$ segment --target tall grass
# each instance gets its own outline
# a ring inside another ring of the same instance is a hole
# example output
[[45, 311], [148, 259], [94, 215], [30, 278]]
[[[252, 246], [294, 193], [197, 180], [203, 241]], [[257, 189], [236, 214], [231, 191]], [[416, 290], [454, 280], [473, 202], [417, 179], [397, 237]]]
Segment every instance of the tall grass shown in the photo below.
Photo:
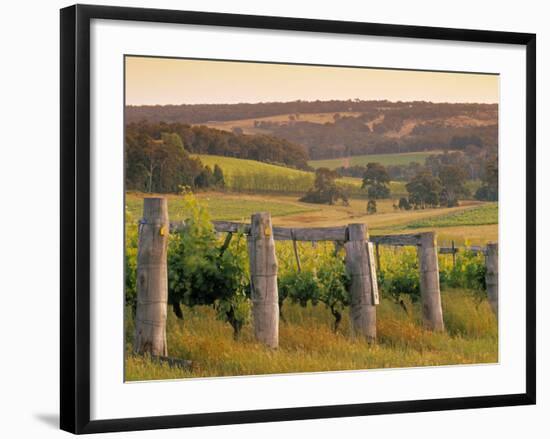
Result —
[[408, 314], [398, 305], [384, 298], [378, 308], [378, 344], [372, 345], [352, 337], [347, 314], [345, 315], [339, 333], [332, 333], [330, 312], [320, 305], [303, 308], [292, 303], [286, 306], [286, 323], [280, 322], [280, 347], [276, 350], [271, 350], [255, 342], [251, 326], [246, 326], [239, 342], [233, 339], [230, 326], [216, 319], [214, 310], [207, 307], [184, 308], [184, 322], [178, 320], [170, 311], [167, 331], [169, 356], [193, 361], [192, 369], [187, 370], [158, 363], [145, 357], [134, 356], [131, 352], [131, 344], [133, 323], [130, 312], [126, 324], [127, 355], [126, 360], [126, 380], [138, 380], [289, 373], [385, 368], [485, 363], [498, 361], [496, 321], [486, 302], [478, 302], [468, 291], [452, 290], [444, 293], [442, 298], [447, 331], [443, 333], [432, 333], [421, 328], [419, 305], [412, 305]]

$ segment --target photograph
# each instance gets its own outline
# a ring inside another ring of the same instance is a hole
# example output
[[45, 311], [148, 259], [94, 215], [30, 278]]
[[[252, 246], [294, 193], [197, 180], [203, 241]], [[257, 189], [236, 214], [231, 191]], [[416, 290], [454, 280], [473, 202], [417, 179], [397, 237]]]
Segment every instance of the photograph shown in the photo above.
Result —
[[355, 66], [319, 65], [124, 55], [124, 75], [124, 239], [124, 380], [133, 381], [468, 365], [499, 362], [498, 314], [499, 74], [492, 72], [431, 71]]

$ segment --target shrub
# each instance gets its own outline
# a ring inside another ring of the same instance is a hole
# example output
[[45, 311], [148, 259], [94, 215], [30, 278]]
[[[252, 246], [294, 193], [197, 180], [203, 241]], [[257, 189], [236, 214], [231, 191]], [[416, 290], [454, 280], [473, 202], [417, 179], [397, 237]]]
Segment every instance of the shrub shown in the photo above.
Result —
[[461, 288], [472, 290], [476, 293], [479, 293], [480, 298], [485, 297], [486, 285], [485, 281], [486, 269], [483, 255], [466, 250], [457, 254], [454, 266], [441, 258], [440, 259], [440, 282], [442, 287]]
[[136, 281], [137, 275], [137, 258], [138, 236], [138, 230], [137, 223], [132, 223], [130, 215], [126, 209], [125, 236], [124, 270], [125, 276], [125, 305], [130, 307], [135, 316], [137, 301], [137, 285]]
[[180, 232], [171, 234], [168, 253], [169, 300], [178, 316], [179, 303], [187, 306], [208, 305], [213, 306], [219, 319], [227, 322], [232, 326], [235, 338], [238, 338], [243, 325], [250, 320], [250, 289], [248, 280], [245, 245], [242, 235], [238, 235], [235, 242], [226, 247], [219, 245], [213, 227], [206, 209], [197, 202], [193, 195], [186, 193], [184, 197], [183, 216], [185, 220], [185, 226]]
[[416, 252], [414, 249], [404, 248], [402, 249], [393, 251], [388, 249], [383, 252], [384, 258], [384, 264], [378, 270], [378, 280], [380, 289], [391, 298], [394, 302], [399, 304], [406, 310], [405, 302], [404, 300], [407, 296], [412, 303], [417, 302], [420, 298], [420, 287], [419, 270]]
[[320, 253], [318, 260], [317, 269], [299, 272], [289, 271], [279, 276], [279, 305], [281, 311], [285, 299], [290, 299], [293, 303], [297, 303], [304, 308], [309, 304], [315, 306], [319, 303], [323, 303], [331, 312], [334, 319], [332, 331], [337, 332], [345, 308], [350, 305], [349, 286], [349, 279], [346, 273], [342, 258]]

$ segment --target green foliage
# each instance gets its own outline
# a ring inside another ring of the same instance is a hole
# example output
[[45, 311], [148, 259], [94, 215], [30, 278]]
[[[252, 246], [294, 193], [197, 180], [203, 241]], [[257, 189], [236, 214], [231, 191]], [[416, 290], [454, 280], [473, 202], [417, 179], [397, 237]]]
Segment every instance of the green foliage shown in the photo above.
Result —
[[365, 172], [363, 176], [362, 187], [367, 189], [369, 198], [374, 200], [379, 199], [388, 198], [390, 195], [389, 182], [390, 184], [390, 178], [385, 168], [382, 164], [375, 162], [369, 162], [367, 164]]
[[439, 169], [439, 177], [444, 189], [440, 192], [441, 204], [445, 204], [449, 207], [453, 207], [458, 205], [458, 198], [464, 198], [470, 195], [469, 191], [465, 185], [467, 174], [465, 169], [457, 165], [442, 165]]
[[125, 251], [124, 255], [125, 289], [125, 303], [132, 311], [135, 315], [135, 311], [137, 302], [137, 285], [136, 281], [137, 275], [137, 260], [138, 234], [137, 221], [131, 221], [131, 216], [126, 206], [125, 218]]
[[315, 175], [314, 187], [307, 192], [300, 200], [300, 201], [312, 203], [334, 205], [340, 198], [346, 206], [348, 203], [348, 195], [335, 183], [338, 175], [335, 171], [330, 170], [326, 168], [320, 168], [316, 170]]
[[402, 197], [399, 199], [399, 203], [398, 206], [400, 210], [411, 210], [412, 206], [411, 205], [406, 197]]
[[195, 188], [202, 189], [210, 187], [214, 185], [214, 175], [211, 168], [207, 164], [199, 174], [195, 177], [194, 182]]
[[142, 130], [129, 128], [126, 133], [124, 153], [125, 173], [125, 188], [148, 192], [171, 193], [176, 193], [180, 185], [186, 185], [193, 186], [195, 177], [202, 171], [202, 165], [200, 161], [191, 157], [185, 149], [181, 137], [175, 133], [161, 132], [155, 137]]
[[280, 276], [278, 287], [279, 287], [280, 301], [289, 298], [293, 303], [297, 303], [304, 307], [309, 303], [313, 305], [317, 305], [320, 297], [320, 290], [318, 280], [313, 272], [309, 271], [297, 272], [288, 272], [286, 275]]
[[225, 180], [224, 176], [223, 171], [219, 165], [215, 163], [213, 173], [213, 185], [219, 188], [224, 188], [225, 186]]
[[388, 295], [397, 303], [404, 303], [403, 298], [408, 297], [413, 304], [420, 299], [420, 289], [419, 270], [416, 251], [411, 248], [404, 248], [396, 250], [386, 248], [380, 252], [382, 261], [377, 273], [378, 277], [379, 287], [383, 293]]
[[329, 308], [334, 319], [333, 326], [333, 331], [337, 332], [342, 319], [344, 309], [350, 305], [350, 296], [349, 291], [350, 283], [350, 279], [346, 271], [343, 260], [337, 257], [326, 257], [321, 260], [317, 276], [319, 284], [320, 294], [320, 300], [325, 306]]
[[170, 304], [183, 304], [189, 307], [208, 305], [215, 307], [218, 318], [230, 323], [233, 328], [235, 337], [239, 336], [242, 326], [248, 322], [250, 316], [249, 289], [244, 238], [239, 234], [233, 244], [226, 248], [219, 246], [207, 209], [198, 203], [194, 196], [188, 193], [183, 196], [183, 213], [185, 217], [185, 228], [180, 232], [171, 234], [168, 253], [169, 299]]
[[486, 285], [485, 277], [486, 273], [486, 268], [483, 255], [466, 250], [467, 251], [459, 251], [456, 256], [456, 261], [454, 265], [446, 261], [440, 261], [440, 282], [442, 287], [461, 288], [465, 288], [474, 291], [481, 297], [485, 297]]
[[301, 272], [295, 271], [287, 271], [282, 273], [278, 279], [280, 309], [282, 309], [285, 299], [289, 299], [292, 303], [296, 303], [303, 307], [310, 305], [315, 306], [319, 303], [323, 303], [330, 311], [334, 319], [332, 327], [334, 332], [338, 330], [344, 310], [350, 304], [349, 287], [349, 278], [345, 270], [345, 266], [341, 258], [332, 256], [326, 252], [320, 252], [317, 259], [317, 263], [314, 269], [309, 269]]
[[409, 203], [413, 205], [416, 208], [435, 207], [439, 205], [439, 197], [442, 190], [441, 182], [439, 178], [434, 176], [428, 171], [421, 171], [405, 186], [409, 194]]

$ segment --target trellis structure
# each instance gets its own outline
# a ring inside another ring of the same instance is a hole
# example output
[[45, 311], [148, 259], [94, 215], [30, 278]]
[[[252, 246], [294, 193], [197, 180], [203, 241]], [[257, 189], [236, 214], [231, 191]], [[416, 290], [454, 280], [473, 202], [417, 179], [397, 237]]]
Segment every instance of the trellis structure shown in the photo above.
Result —
[[[275, 241], [292, 241], [298, 268], [300, 263], [296, 242], [301, 241], [312, 242], [333, 241], [337, 249], [344, 246], [346, 269], [351, 278], [350, 294], [351, 298], [350, 314], [353, 334], [370, 342], [376, 341], [376, 306], [379, 302], [376, 269], [374, 246], [386, 245], [397, 246], [413, 246], [417, 248], [423, 321], [425, 328], [434, 331], [444, 331], [444, 325], [441, 300], [436, 236], [434, 232], [369, 237], [367, 226], [363, 224], [350, 224], [345, 226], [310, 228], [292, 228], [272, 226], [270, 213], [253, 213], [250, 223], [219, 221], [212, 222], [217, 233], [228, 233], [224, 246], [228, 246], [233, 233], [244, 233], [247, 237], [250, 268], [254, 333], [257, 340], [272, 348], [278, 347], [279, 323], [279, 313], [277, 280], [278, 264], [275, 249]], [[141, 223], [138, 250], [138, 291], [135, 348], [137, 352], [148, 352], [154, 355], [167, 355], [165, 329], [167, 302], [166, 234], [184, 229], [185, 222], [168, 222], [166, 200], [161, 198], [144, 198], [144, 219]], [[490, 244], [487, 249], [487, 282], [490, 302], [495, 312], [498, 308], [498, 244]]]

